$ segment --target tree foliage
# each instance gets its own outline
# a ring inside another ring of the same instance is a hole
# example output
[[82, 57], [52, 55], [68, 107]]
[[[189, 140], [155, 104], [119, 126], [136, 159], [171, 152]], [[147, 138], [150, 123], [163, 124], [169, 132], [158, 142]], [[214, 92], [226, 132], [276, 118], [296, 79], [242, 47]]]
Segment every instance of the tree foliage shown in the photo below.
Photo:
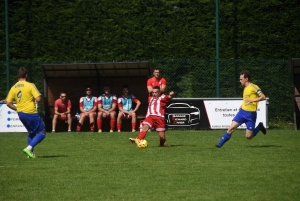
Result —
[[[215, 2], [210, 0], [185, 1], [181, 0], [174, 1], [158, 0], [149, 1], [141, 0], [129, 1], [117, 0], [113, 1], [105, 0], [51, 0], [47, 1], [41, 0], [9, 0], [9, 13], [10, 53], [11, 59], [17, 59], [69, 61], [83, 60], [88, 61], [130, 61], [146, 59], [175, 58], [194, 58], [215, 59]], [[220, 58], [225, 59], [280, 59], [294, 57], [300, 57], [299, 39], [298, 35], [300, 28], [300, 1], [290, 0], [251, 1], [225, 0], [220, 2]], [[0, 60], [5, 60], [5, 20], [4, 9], [0, 10], [2, 18], [0, 22], [0, 35], [3, 39], [0, 43]], [[0, 7], [4, 8], [4, 1], [0, 1]]]

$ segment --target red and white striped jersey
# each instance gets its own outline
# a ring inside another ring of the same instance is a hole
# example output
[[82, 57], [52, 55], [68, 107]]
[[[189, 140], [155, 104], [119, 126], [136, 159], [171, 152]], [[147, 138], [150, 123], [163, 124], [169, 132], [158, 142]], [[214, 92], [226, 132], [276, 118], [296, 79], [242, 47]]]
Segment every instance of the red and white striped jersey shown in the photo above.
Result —
[[149, 103], [147, 112], [146, 117], [151, 116], [149, 115], [156, 116], [164, 117], [165, 109], [168, 102], [170, 102], [171, 98], [170, 100], [169, 96], [162, 94], [160, 97], [156, 98], [152, 97], [154, 96], [149, 96], [148, 99], [148, 103]]

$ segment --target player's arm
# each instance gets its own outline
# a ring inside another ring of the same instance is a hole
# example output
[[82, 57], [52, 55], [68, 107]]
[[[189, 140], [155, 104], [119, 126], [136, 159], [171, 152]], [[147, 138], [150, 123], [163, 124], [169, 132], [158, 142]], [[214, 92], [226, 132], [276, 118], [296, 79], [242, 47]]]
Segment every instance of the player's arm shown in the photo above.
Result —
[[12, 103], [14, 101], [14, 97], [12, 93], [11, 95], [10, 91], [6, 98], [6, 103], [9, 108], [16, 111], [17, 110], [16, 106]]
[[148, 92], [148, 93], [152, 93], [153, 89], [152, 86], [147, 86]]
[[117, 106], [117, 104], [116, 103], [112, 103], [112, 108], [108, 111], [110, 112], [115, 111]]
[[112, 112], [116, 110], [117, 106], [117, 97], [115, 96], [114, 95], [112, 103], [112, 107], [108, 110], [108, 112]]
[[161, 80], [162, 83], [160, 87], [160, 90], [163, 94], [165, 92], [167, 84], [165, 79], [163, 77]]
[[16, 106], [11, 103], [13, 102], [8, 102], [6, 103], [9, 108], [16, 111], [17, 110]]
[[147, 83], [147, 87], [148, 93], [152, 93], [153, 89], [151, 83], [151, 79], [152, 78], [148, 79]]
[[247, 99], [246, 102], [249, 103], [254, 102], [258, 102], [266, 99], [265, 95], [261, 92], [260, 91], [259, 97], [255, 99]]
[[137, 99], [135, 99], [132, 101], [136, 103], [136, 106], [135, 109], [132, 111], [136, 112], [139, 108], [141, 104], [141, 102]]
[[87, 112], [91, 113], [92, 112], [96, 112], [97, 110], [98, 105], [97, 98], [94, 98], [94, 107], [89, 111]]
[[71, 102], [72, 101], [68, 100], [68, 104], [67, 111], [66, 110], [65, 114], [70, 114], [71, 112], [71, 106], [72, 108], [71, 103]]
[[175, 93], [172, 91], [171, 91], [168, 96], [169, 96], [170, 100], [171, 99], [175, 96]]
[[40, 102], [42, 100], [41, 95], [40, 95], [36, 97], [35, 100], [36, 102]]

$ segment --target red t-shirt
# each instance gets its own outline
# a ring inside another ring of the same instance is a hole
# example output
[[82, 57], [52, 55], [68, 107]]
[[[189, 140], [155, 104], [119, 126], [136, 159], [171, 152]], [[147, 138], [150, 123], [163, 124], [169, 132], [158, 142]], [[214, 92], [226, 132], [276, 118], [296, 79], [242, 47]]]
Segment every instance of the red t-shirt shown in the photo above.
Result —
[[167, 83], [166, 84], [166, 79], [164, 78], [160, 78], [158, 81], [156, 78], [152, 77], [153, 78], [149, 78], [147, 82], [147, 87], [150, 86], [153, 88], [153, 87], [157, 86], [161, 87], [162, 85], [166, 85]]
[[149, 115], [164, 117], [165, 109], [168, 102], [170, 102], [171, 99], [167, 96], [163, 94], [160, 97], [156, 98], [152, 97], [154, 96], [149, 96], [148, 99], [148, 103], [149, 103], [147, 112], [146, 117], [151, 116]]
[[58, 112], [61, 113], [62, 113], [66, 112], [69, 107], [71, 110], [72, 105], [71, 107], [71, 101], [69, 100], [65, 100], [65, 102], [61, 102], [63, 101], [61, 99], [57, 99], [54, 104], [54, 107], [57, 108], [58, 108]]

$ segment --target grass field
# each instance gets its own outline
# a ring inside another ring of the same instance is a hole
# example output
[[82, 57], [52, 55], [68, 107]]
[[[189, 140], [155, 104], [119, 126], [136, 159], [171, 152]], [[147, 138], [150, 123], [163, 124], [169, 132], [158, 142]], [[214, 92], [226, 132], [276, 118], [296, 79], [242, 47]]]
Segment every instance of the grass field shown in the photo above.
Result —
[[35, 152], [37, 158], [28, 160], [22, 150], [26, 147], [27, 133], [0, 133], [0, 200], [93, 200], [215, 200], [242, 201], [240, 200], [263, 201], [298, 201], [300, 197], [300, 131], [286, 130], [268, 130], [267, 136], [260, 133], [253, 140], [246, 140], [244, 130], [237, 130], [231, 139], [220, 149], [214, 147], [224, 132], [223, 130], [215, 131], [167, 131], [167, 140], [172, 147], [158, 147], [158, 138], [156, 132], [149, 132], [146, 138], [149, 143], [149, 147], [145, 149], [139, 149], [128, 141], [128, 137], [136, 137], [138, 133], [57, 133], [49, 133], [43, 142], [36, 147]]

